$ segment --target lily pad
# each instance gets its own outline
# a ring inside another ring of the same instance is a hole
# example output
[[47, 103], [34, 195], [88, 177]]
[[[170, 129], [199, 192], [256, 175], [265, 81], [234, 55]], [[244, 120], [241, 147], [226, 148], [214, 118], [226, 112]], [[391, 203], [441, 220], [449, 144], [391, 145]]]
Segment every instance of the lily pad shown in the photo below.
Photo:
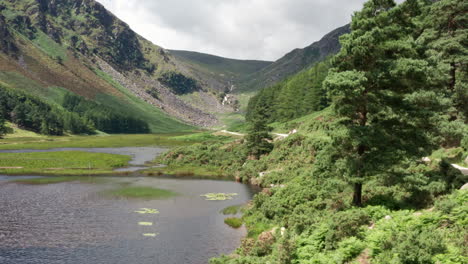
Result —
[[206, 200], [211, 201], [217, 201], [232, 200], [234, 196], [236, 196], [239, 194], [235, 193], [207, 193], [200, 196], [207, 198], [206, 199]]
[[146, 233], [142, 235], [145, 237], [155, 237], [159, 234], [153, 233]]
[[154, 224], [151, 222], [139, 222], [138, 224], [141, 226], [151, 226]]
[[157, 214], [161, 213], [156, 209], [146, 208], [140, 208], [140, 210], [134, 211], [135, 213], [144, 214]]

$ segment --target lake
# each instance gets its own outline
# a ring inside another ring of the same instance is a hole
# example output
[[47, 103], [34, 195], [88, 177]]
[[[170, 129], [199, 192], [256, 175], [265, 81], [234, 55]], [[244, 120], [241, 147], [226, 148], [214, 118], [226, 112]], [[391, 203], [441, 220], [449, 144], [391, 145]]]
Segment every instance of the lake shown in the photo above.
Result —
[[[255, 193], [254, 187], [230, 181], [165, 177], [161, 178], [141, 177], [102, 177], [102, 181], [93, 184], [87, 183], [73, 182], [43, 185], [29, 185], [10, 182], [16, 179], [29, 177], [18, 177], [0, 176], [0, 264], [118, 264], [198, 264], [207, 263], [210, 258], [224, 254], [229, 254], [239, 246], [241, 240], [246, 234], [245, 228], [234, 229], [223, 223], [226, 216], [219, 212], [229, 206], [247, 203]], [[164, 189], [178, 193], [178, 195], [167, 199], [158, 200], [150, 199], [132, 199], [110, 196], [107, 192], [123, 186], [140, 186]], [[209, 201], [200, 195], [207, 193], [237, 193], [232, 200], [220, 201]], [[142, 208], [157, 209], [159, 214], [142, 214], [135, 212]], [[153, 225], [140, 225], [142, 221]], [[134, 165], [143, 164], [139, 159]]]

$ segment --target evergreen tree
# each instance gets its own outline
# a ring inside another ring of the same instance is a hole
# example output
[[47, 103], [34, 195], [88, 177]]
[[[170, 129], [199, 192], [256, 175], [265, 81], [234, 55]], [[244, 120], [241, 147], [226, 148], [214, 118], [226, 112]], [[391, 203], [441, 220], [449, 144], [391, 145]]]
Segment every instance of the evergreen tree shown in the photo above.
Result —
[[5, 120], [1, 114], [1, 111], [0, 114], [0, 138], [4, 138], [3, 137], [6, 133], [7, 132], [7, 128], [6, 125]]
[[342, 49], [333, 62], [334, 67], [325, 81], [325, 86], [333, 103], [333, 109], [343, 129], [331, 135], [333, 141], [330, 147], [337, 173], [343, 176], [354, 187], [353, 204], [359, 206], [362, 202], [363, 185], [374, 176], [390, 176], [388, 170], [400, 162], [410, 159], [418, 159], [430, 153], [434, 146], [430, 132], [434, 130], [434, 126], [430, 121], [440, 103], [431, 83], [432, 68], [421, 58], [413, 36], [417, 30], [414, 23], [425, 7], [425, 3], [415, 0], [408, 0], [397, 7], [393, 0], [370, 0], [365, 4], [363, 9], [352, 17], [352, 32], [341, 39]]
[[246, 144], [250, 155], [254, 155], [258, 160], [262, 155], [267, 154], [273, 149], [273, 144], [268, 141], [273, 139], [269, 133], [273, 129], [267, 125], [267, 120], [265, 115], [266, 107], [262, 107], [258, 105], [259, 109], [258, 107], [256, 114], [252, 119], [249, 124], [248, 133], [246, 137], [247, 142]]
[[454, 108], [451, 114], [451, 119], [461, 119], [466, 121], [468, 114], [468, 13], [468, 2], [463, 0], [441, 0], [432, 4], [429, 13], [424, 21], [425, 30], [419, 40], [423, 45], [429, 47], [426, 53], [431, 61], [438, 65], [439, 69], [444, 73], [443, 77], [447, 94], [453, 101]]

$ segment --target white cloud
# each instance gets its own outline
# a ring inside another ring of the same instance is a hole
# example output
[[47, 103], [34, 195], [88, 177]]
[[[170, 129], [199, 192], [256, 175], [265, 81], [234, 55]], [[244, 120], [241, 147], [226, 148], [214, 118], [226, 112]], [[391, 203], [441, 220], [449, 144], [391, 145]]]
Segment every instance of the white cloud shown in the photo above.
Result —
[[276, 60], [293, 49], [307, 46], [335, 28], [342, 26], [350, 22], [352, 13], [361, 8], [365, 0], [98, 0], [108, 9], [121, 19], [130, 25], [132, 29], [154, 43], [168, 49], [190, 50], [234, 58]]

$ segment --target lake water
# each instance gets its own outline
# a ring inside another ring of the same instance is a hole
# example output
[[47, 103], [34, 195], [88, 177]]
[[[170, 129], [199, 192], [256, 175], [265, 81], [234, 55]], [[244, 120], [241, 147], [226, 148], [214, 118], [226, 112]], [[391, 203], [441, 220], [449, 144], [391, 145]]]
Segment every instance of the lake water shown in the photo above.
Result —
[[[0, 264], [173, 264], [205, 264], [212, 257], [233, 252], [240, 244], [241, 238], [247, 234], [245, 228], [234, 229], [223, 223], [226, 217], [219, 212], [230, 205], [246, 204], [252, 197], [255, 189], [247, 185], [229, 181], [177, 178], [121, 177], [102, 177], [102, 182], [90, 184], [74, 182], [44, 185], [27, 185], [10, 182], [16, 179], [29, 177], [18, 177], [0, 176]], [[157, 200], [128, 199], [109, 196], [106, 192], [124, 186], [143, 186], [170, 190], [180, 194], [169, 199]], [[121, 148], [117, 149], [96, 149], [56, 149], [52, 151], [73, 150], [126, 154], [133, 157], [132, 164], [141, 165], [151, 160], [164, 150], [159, 148]], [[207, 201], [201, 195], [206, 193], [238, 193], [232, 200], [220, 201]], [[143, 214], [135, 213], [141, 208], [157, 209], [160, 214]], [[138, 222], [150, 222], [153, 226], [141, 226]], [[17, 152], [31, 152], [31, 150], [22, 150]]]
[[[167, 178], [107, 178], [103, 184], [64, 183], [47, 185], [28, 185], [12, 183], [7, 181], [18, 178], [2, 176], [0, 180], [0, 263], [5, 264], [118, 264], [204, 264], [212, 257], [231, 253], [240, 243], [241, 238], [246, 234], [245, 228], [233, 229], [223, 223], [225, 216], [219, 212], [225, 207], [249, 202], [254, 191], [246, 185], [228, 181], [175, 179]], [[166, 189], [180, 193], [175, 197], [163, 200], [146, 200], [113, 198], [102, 192], [128, 184]], [[199, 195], [211, 192], [237, 193], [233, 200], [221, 201], [208, 201]], [[160, 214], [139, 214], [135, 212], [141, 208], [153, 208], [159, 210]], [[153, 226], [140, 226], [138, 222], [152, 222]], [[144, 237], [146, 233], [155, 234], [155, 237]]]

